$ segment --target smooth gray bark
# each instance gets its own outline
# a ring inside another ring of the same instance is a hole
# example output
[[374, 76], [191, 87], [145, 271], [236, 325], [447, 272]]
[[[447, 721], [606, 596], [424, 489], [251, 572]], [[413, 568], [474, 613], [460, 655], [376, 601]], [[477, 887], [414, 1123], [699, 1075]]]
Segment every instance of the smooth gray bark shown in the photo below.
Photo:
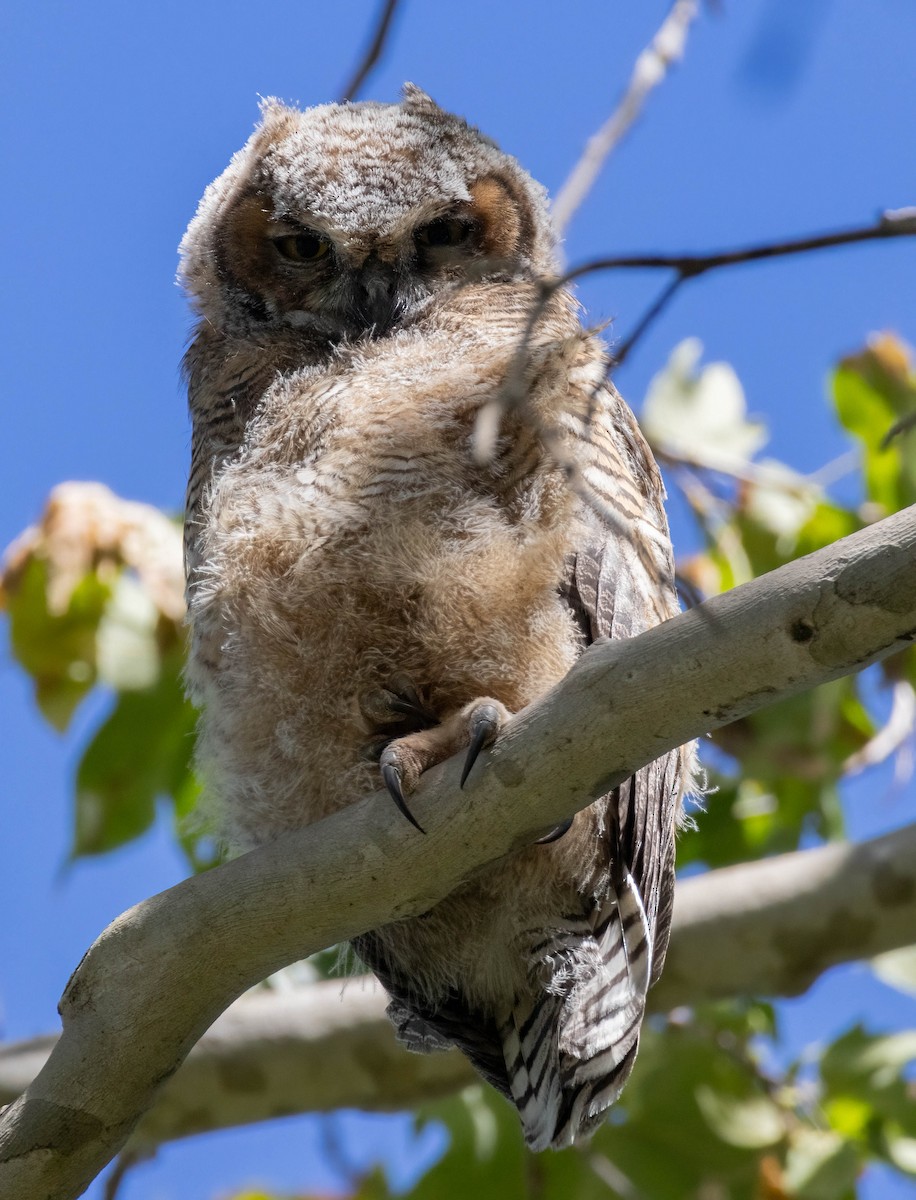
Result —
[[[666, 974], [650, 996], [653, 1011], [729, 996], [797, 994], [830, 966], [908, 945], [916, 940], [916, 828], [916, 824], [859, 845], [839, 844], [712, 872], [679, 884]], [[222, 1014], [159, 1093], [133, 1134], [129, 1146], [141, 1150], [176, 1138], [295, 1113], [351, 1108], [389, 1110], [414, 1106], [460, 1088], [477, 1078], [466, 1059], [456, 1052], [425, 1055], [405, 1054], [384, 1014], [386, 996], [370, 976], [285, 990], [248, 993]], [[57, 1038], [53, 1036], [0, 1048], [0, 1103], [15, 1100], [44, 1065]]]

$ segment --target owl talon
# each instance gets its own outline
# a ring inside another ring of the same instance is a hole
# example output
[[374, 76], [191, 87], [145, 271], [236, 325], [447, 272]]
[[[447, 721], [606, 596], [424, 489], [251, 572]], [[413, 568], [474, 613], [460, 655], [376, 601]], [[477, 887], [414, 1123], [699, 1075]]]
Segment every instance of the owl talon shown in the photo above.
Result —
[[362, 753], [364, 760], [378, 764], [384, 751], [390, 743], [391, 739], [385, 736], [380, 736], [371, 739], [364, 744]]
[[549, 845], [561, 839], [569, 830], [572, 826], [573, 822], [573, 817], [554, 827], [550, 832], [542, 837], [535, 840], [533, 845]]
[[482, 704], [474, 711], [470, 723], [470, 740], [460, 780], [460, 788], [463, 788], [473, 766], [477, 759], [482, 748], [495, 740], [504, 719], [493, 704]]
[[423, 730], [438, 723], [438, 717], [424, 701], [407, 675], [395, 674], [385, 685], [369, 690], [358, 697], [357, 702], [361, 717], [373, 731], [384, 732], [391, 734]]
[[420, 727], [434, 723], [436, 719], [418, 702], [403, 699], [393, 694], [388, 701], [388, 706], [392, 713], [412, 717]]
[[381, 773], [382, 779], [390, 795], [401, 813], [416, 829], [425, 834], [426, 832], [413, 815], [407, 805], [402, 789], [400, 772], [395, 764], [391, 762], [381, 762]]
[[439, 717], [422, 699], [417, 689], [409, 677], [401, 673], [397, 673], [388, 681], [387, 690], [391, 693], [393, 698], [390, 707], [396, 712], [413, 717], [420, 723], [427, 726], [438, 724]]

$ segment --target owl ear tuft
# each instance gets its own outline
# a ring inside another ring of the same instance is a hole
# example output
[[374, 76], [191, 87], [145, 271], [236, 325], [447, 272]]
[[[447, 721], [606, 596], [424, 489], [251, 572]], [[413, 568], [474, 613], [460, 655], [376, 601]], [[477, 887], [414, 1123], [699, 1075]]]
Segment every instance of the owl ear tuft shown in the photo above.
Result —
[[296, 128], [300, 114], [297, 110], [286, 105], [276, 97], [259, 97], [259, 106], [261, 121], [256, 134], [260, 148], [281, 140]]
[[403, 105], [405, 109], [416, 112], [424, 112], [430, 114], [439, 114], [443, 111], [429, 95], [416, 85], [407, 81], [402, 88]]

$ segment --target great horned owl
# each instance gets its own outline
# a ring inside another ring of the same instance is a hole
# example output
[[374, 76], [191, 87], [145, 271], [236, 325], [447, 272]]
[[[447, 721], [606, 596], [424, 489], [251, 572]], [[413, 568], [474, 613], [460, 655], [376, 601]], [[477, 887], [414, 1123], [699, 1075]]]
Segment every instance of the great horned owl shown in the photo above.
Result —
[[[631, 413], [606, 379], [602, 344], [579, 325], [576, 303], [565, 289], [553, 293], [526, 346], [524, 401], [505, 412], [493, 454], [479, 462], [474, 439], [478, 414], [500, 396], [544, 278], [557, 270], [544, 190], [488, 138], [408, 84], [401, 104], [330, 105], [299, 112], [268, 100], [260, 127], [206, 193], [181, 245], [181, 277], [201, 317], [186, 362], [194, 437], [186, 523], [192, 647], [187, 677], [202, 714], [198, 760], [236, 848], [250, 847], [322, 818], [386, 784], [403, 812], [421, 771], [466, 747], [468, 766], [507, 718], [556, 684], [593, 639], [631, 636], [676, 612], [673, 572], [660, 475]], [[389, 1013], [403, 1041], [421, 1051], [454, 1044], [517, 1107], [531, 1148], [563, 1147], [592, 1130], [619, 1094], [635, 1059], [647, 988], [661, 970], [669, 932], [683, 756], [676, 751], [655, 762], [544, 839], [475, 877], [425, 915], [366, 933], [354, 945], [391, 994]], [[567, 486], [569, 461], [595, 495], [591, 505]]]

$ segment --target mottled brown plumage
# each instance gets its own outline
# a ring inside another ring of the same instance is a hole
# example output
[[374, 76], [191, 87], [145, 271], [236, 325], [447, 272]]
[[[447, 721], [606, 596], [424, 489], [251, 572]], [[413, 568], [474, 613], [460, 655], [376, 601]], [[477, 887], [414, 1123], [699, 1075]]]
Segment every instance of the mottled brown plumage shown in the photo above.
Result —
[[[203, 707], [199, 761], [234, 846], [249, 847], [319, 819], [379, 788], [381, 765], [408, 796], [422, 770], [467, 745], [476, 727], [490, 740], [504, 719], [552, 687], [594, 638], [630, 636], [672, 615], [676, 607], [661, 480], [630, 411], [604, 379], [604, 349], [580, 326], [573, 298], [556, 292], [527, 347], [525, 402], [505, 415], [493, 457], [481, 464], [474, 454], [474, 426], [481, 409], [499, 397], [537, 295], [536, 279], [553, 271], [553, 242], [542, 189], [483, 136], [409, 86], [402, 105], [329, 106], [300, 113], [269, 102], [262, 126], [207, 193], [182, 245], [182, 277], [202, 317], [186, 362], [194, 430], [187, 524], [192, 650], [187, 673], [192, 693]], [[675, 752], [578, 815], [565, 836], [489, 868], [423, 917], [367, 933], [355, 945], [392, 995], [391, 1015], [404, 1041], [417, 1050], [455, 1043], [518, 1107], [531, 1146], [562, 1146], [591, 1129], [619, 1092], [634, 1061], [647, 984], [661, 969], [670, 921], [674, 832], [680, 806], [682, 761]], [[554, 430], [597, 498], [592, 506], [574, 495], [541, 434]]]

